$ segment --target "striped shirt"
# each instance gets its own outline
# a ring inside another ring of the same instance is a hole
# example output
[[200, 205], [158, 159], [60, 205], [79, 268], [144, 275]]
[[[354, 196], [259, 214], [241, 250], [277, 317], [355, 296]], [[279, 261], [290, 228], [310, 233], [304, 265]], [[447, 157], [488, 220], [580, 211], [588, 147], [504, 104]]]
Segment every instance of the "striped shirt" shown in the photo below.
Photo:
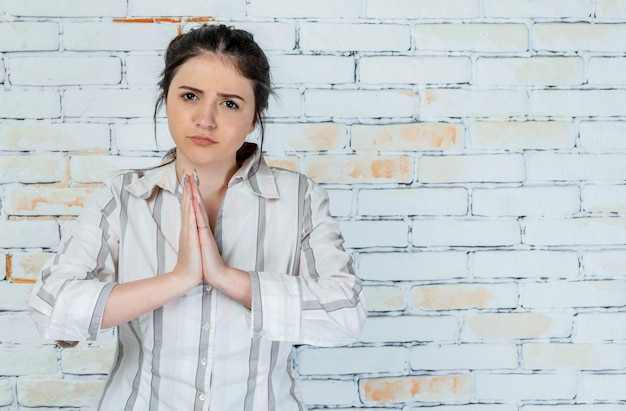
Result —
[[[252, 286], [252, 308], [248, 309], [206, 284], [196, 286], [184, 296], [117, 328], [117, 347], [114, 362], [97, 408], [101, 410], [305, 410], [292, 369], [293, 345], [306, 344], [322, 346], [347, 345], [358, 337], [366, 317], [361, 283], [354, 273], [337, 224], [330, 215], [326, 192], [305, 176], [289, 171], [269, 168], [258, 153], [243, 164], [231, 180], [216, 222], [215, 237], [223, 259], [228, 265], [249, 272]], [[174, 162], [151, 170], [123, 174], [108, 182], [81, 214], [63, 250], [44, 266], [31, 298], [32, 315], [42, 335], [49, 339], [71, 341], [94, 341], [101, 332], [100, 325], [107, 299], [115, 284], [142, 279], [171, 271], [177, 260], [182, 190], [177, 181]]]

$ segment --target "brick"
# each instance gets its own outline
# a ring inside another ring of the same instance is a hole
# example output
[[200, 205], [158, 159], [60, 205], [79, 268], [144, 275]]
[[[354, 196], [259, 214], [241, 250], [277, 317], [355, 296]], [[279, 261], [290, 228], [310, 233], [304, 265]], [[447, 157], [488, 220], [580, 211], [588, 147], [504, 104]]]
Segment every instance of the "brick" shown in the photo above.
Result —
[[576, 333], [573, 339], [577, 342], [596, 342], [605, 341], [626, 340], [626, 313], [620, 312], [596, 312], [594, 313], [580, 313], [576, 316], [575, 323], [575, 327]]
[[63, 43], [66, 50], [87, 51], [95, 51], [99, 50], [114, 51], [164, 50], [171, 39], [177, 35], [177, 25], [171, 24], [142, 24], [95, 22], [70, 22], [64, 24], [63, 37]]
[[352, 191], [346, 190], [337, 189], [337, 190], [330, 189], [326, 190], [329, 197], [330, 211], [333, 216], [347, 216], [352, 214], [353, 206], [353, 196]]
[[38, 279], [42, 266], [55, 254], [44, 252], [34, 252], [28, 253], [17, 252], [12, 253], [11, 276], [12, 280], [25, 281], [34, 281]]
[[236, 27], [253, 33], [255, 40], [264, 51], [274, 50], [278, 50], [282, 53], [288, 50], [294, 50], [296, 47], [296, 25], [292, 22], [280, 22], [273, 21], [269, 22], [240, 22], [236, 23]]
[[35, 17], [122, 17], [126, 15], [127, 6], [125, 0], [112, 0], [105, 2], [92, 4], [81, 0], [68, 0], [58, 1], [36, 0], [23, 1], [19, 0], [6, 0], [5, 11], [12, 16]]
[[16, 123], [0, 125], [0, 150], [7, 151], [100, 151], [107, 151], [110, 147], [110, 134], [108, 125], [104, 124], [70, 123], [48, 124], [36, 122], [21, 122]]
[[164, 67], [164, 56], [142, 55], [129, 55], [126, 59], [126, 77], [128, 85], [144, 85], [155, 86], [160, 79], [160, 74]]
[[465, 215], [467, 211], [468, 195], [466, 189], [462, 188], [404, 188], [400, 189], [367, 189], [359, 190], [357, 200], [359, 215], [372, 216], [414, 215], [418, 216], [433, 215]]
[[447, 341], [454, 341], [458, 338], [460, 331], [460, 322], [459, 318], [451, 316], [415, 316], [404, 315], [402, 316], [387, 317], [381, 316], [369, 317], [365, 324], [363, 331], [359, 339], [361, 342], [370, 343], [412, 342], [417, 341], [423, 342], [428, 341], [434, 341], [438, 342]]
[[301, 394], [307, 405], [316, 404], [349, 405], [358, 401], [358, 388], [355, 381], [349, 380], [339, 380], [325, 379], [323, 380], [303, 380], [299, 381], [299, 386]]
[[151, 89], [128, 89], [124, 90], [106, 89], [98, 90], [72, 90], [66, 91], [64, 95], [63, 110], [65, 116], [70, 118], [77, 117], [83, 118], [88, 117], [104, 118], [113, 117], [129, 118], [138, 117], [145, 117], [149, 118], [153, 116], [156, 97], [155, 91]]
[[5, 344], [29, 344], [34, 345], [51, 344], [55, 343], [52, 341], [48, 341], [41, 338], [33, 321], [28, 312], [4, 312], [0, 314], [0, 340]]
[[360, 79], [361, 83], [378, 84], [456, 84], [469, 83], [472, 79], [472, 69], [471, 60], [466, 57], [429, 57], [419, 56], [415, 57], [403, 56], [375, 56], [371, 57], [361, 57], [359, 67]]
[[626, 58], [610, 57], [594, 57], [589, 60], [588, 67], [588, 80], [589, 84], [602, 85], [622, 85], [626, 83], [626, 76], [625, 72], [626, 68]]
[[626, 139], [623, 138], [624, 133], [626, 133], [626, 124], [620, 121], [610, 122], [595, 121], [591, 122], [584, 121], [580, 123], [580, 131], [579, 144], [582, 148], [589, 149], [605, 149], [626, 148]]
[[273, 55], [268, 57], [272, 68], [272, 81], [276, 84], [336, 84], [351, 83], [355, 81], [355, 62], [353, 57], [313, 55]]
[[469, 117], [502, 118], [507, 119], [513, 116], [519, 116], [527, 114], [527, 97], [525, 92], [514, 90], [439, 89], [430, 89], [420, 94], [420, 118], [425, 121], [444, 117], [453, 118]]
[[14, 346], [2, 346], [0, 349], [0, 375], [7, 376], [19, 376], [32, 375], [57, 374], [57, 353], [55, 348], [51, 346], [36, 347]]
[[11, 381], [4, 379], [0, 379], [0, 406], [6, 406], [13, 405], [15, 399], [13, 394], [14, 388]]
[[7, 276], [7, 254], [3, 253], [0, 253], [0, 281], [5, 280]]
[[622, 400], [626, 399], [626, 394], [623, 389], [621, 389], [626, 382], [626, 374], [610, 374], [606, 375], [594, 374], [582, 374], [581, 377], [579, 392], [577, 399], [584, 401], [609, 401]]
[[298, 89], [291, 89], [281, 88], [275, 90], [277, 95], [276, 97], [272, 96], [269, 100], [268, 105], [269, 106], [265, 113], [267, 118], [273, 118], [300, 117], [304, 112], [304, 104], [302, 95]]
[[355, 18], [360, 17], [361, 9], [361, 0], [345, 0], [341, 2], [337, 2], [333, 0], [320, 0], [315, 2], [311, 2], [306, 0], [256, 0], [250, 3], [249, 16], [276, 18], [277, 17], [287, 17], [294, 18], [303, 17], [310, 18], [314, 17], [321, 18]]
[[[60, 93], [56, 91], [0, 91], [0, 118], [28, 119], [59, 118], [61, 114]], [[36, 101], [36, 105], [32, 103]]]
[[621, 411], [621, 405], [615, 404], [585, 404], [563, 405], [557, 405], [551, 404], [549, 405], [526, 405], [522, 406], [521, 410], [524, 411]]
[[264, 142], [264, 151], [269, 152], [300, 151], [325, 151], [341, 149], [346, 146], [346, 140], [347, 128], [344, 124], [330, 123], [270, 123], [266, 125], [266, 138]]
[[12, 85], [43, 86], [71, 85], [110, 84], [119, 84], [121, 80], [122, 65], [120, 59], [116, 57], [102, 57], [98, 56], [80, 57], [48, 57], [38, 56], [36, 57], [17, 57], [9, 59], [9, 67], [11, 71], [10, 80]]
[[556, 86], [579, 85], [584, 84], [584, 60], [579, 57], [551, 57], [509, 58], [498, 57], [494, 58], [478, 58], [476, 65], [477, 84], [481, 86]]
[[111, 368], [115, 352], [115, 346], [80, 346], [69, 349], [62, 350], [61, 368], [63, 372], [67, 374], [87, 375], [98, 374], [107, 374]]
[[411, 304], [414, 309], [427, 311], [434, 310], [458, 310], [478, 308], [478, 309], [489, 308], [515, 308], [518, 304], [518, 289], [517, 285], [512, 283], [506, 284], [461, 284], [436, 284], [415, 286], [411, 288]]
[[577, 385], [578, 375], [571, 373], [526, 375], [518, 374], [485, 374], [474, 374], [475, 397], [479, 400], [488, 401], [513, 401], [517, 402], [525, 400], [569, 400], [575, 398], [577, 391]]
[[530, 92], [531, 112], [534, 116], [543, 117], [553, 116], [556, 117], [565, 117], [622, 116], [626, 115], [626, 90], [534, 90]]
[[410, 50], [411, 26], [402, 24], [364, 24], [305, 22], [300, 25], [300, 48], [304, 50], [339, 51], [405, 51]]
[[98, 398], [99, 393], [104, 385], [104, 381], [98, 380], [82, 380], [66, 378], [65, 379], [38, 377], [20, 377], [17, 382], [17, 392], [19, 404], [26, 407], [55, 406], [60, 407], [85, 407], [94, 405]]
[[408, 156], [342, 155], [320, 155], [307, 157], [305, 161], [305, 174], [320, 183], [407, 183], [413, 181], [414, 169], [414, 159]]
[[395, 286], [365, 286], [364, 289], [365, 300], [367, 301], [367, 308], [369, 312], [378, 312], [401, 311], [407, 308], [407, 303], [404, 290]]
[[153, 157], [136, 157], [85, 155], [87, 156], [74, 156], [71, 160], [71, 178], [74, 183], [90, 183], [103, 182], [119, 173], [124, 171], [151, 167], [159, 164], [160, 159]]
[[506, 23], [479, 23], [457, 24], [438, 24], [419, 24], [414, 27], [415, 48], [419, 51], [459, 51], [482, 52], [523, 52], [528, 50], [528, 29], [524, 24]]
[[591, 13], [591, 8], [588, 0], [510, 0], [506, 3], [496, 0], [484, 0], [484, 8], [485, 16], [490, 17], [525, 18], [568, 18], [566, 17], [575, 18], [590, 17]]
[[404, 117], [409, 118], [413, 115], [415, 102], [415, 94], [409, 90], [329, 90], [307, 89], [305, 93], [305, 112], [308, 117], [359, 118], [397, 118]]
[[29, 308], [30, 295], [33, 287], [32, 284], [22, 284], [5, 281], [0, 281], [0, 311], [27, 311]]
[[584, 281], [570, 282], [560, 281], [544, 283], [527, 283], [522, 286], [521, 301], [523, 307], [531, 309], [544, 308], [594, 307], [619, 307], [626, 304], [626, 282], [619, 280], [602, 280], [598, 281]]
[[602, 278], [619, 277], [623, 276], [626, 271], [626, 261], [623, 257], [623, 250], [585, 250], [582, 255], [582, 264], [584, 271], [586, 277], [593, 277], [597, 276]]
[[3, 234], [0, 238], [0, 248], [7, 248], [50, 247], [56, 246], [59, 242], [59, 226], [55, 221], [45, 220], [35, 220], [31, 221], [25, 220], [23, 221], [0, 221], [0, 230]]
[[472, 270], [473, 276], [480, 278], [573, 278], [578, 276], [579, 272], [578, 252], [572, 251], [517, 250], [497, 250], [495, 251], [479, 251], [474, 253], [472, 261], [473, 265]]
[[297, 172], [301, 172], [299, 162], [299, 158], [294, 156], [277, 157], [273, 156], [264, 156], [267, 164], [271, 167], [280, 168]]
[[499, 313], [474, 313], [467, 315], [462, 335], [463, 341], [507, 341], [521, 339], [556, 338], [562, 338], [570, 336], [572, 332], [573, 315], [569, 313], [555, 312], [544, 313], [540, 312], [503, 312]]
[[472, 214], [479, 216], [555, 216], [572, 215], [580, 212], [580, 195], [579, 188], [575, 186], [526, 186], [511, 188], [491, 188], [487, 189], [479, 188], [474, 189], [472, 193]]
[[600, 154], [586, 153], [574, 154], [549, 154], [539, 153], [527, 155], [527, 180], [533, 181], [577, 181], [584, 180], [622, 180], [626, 178], [626, 155], [616, 153]]
[[390, 372], [401, 373], [406, 372], [408, 349], [404, 347], [351, 347], [347, 348], [307, 349], [300, 352], [298, 358], [298, 370], [301, 375], [333, 375]]
[[175, 16], [218, 16], [222, 19], [229, 17], [242, 17], [246, 16], [246, 0], [214, 0], [209, 4], [201, 0], [189, 0], [182, 2], [173, 2], [165, 0], [128, 0], [130, 16]]
[[448, 219], [437, 218], [428, 220], [414, 220], [412, 226], [412, 244], [419, 247], [448, 246], [472, 246], [476, 247], [487, 246], [508, 246], [521, 244], [521, 230], [517, 221], [511, 220], [460, 219], [456, 218]]
[[23, 155], [17, 156], [0, 156], [0, 183], [10, 183], [14, 182], [29, 183], [46, 183], [62, 181], [65, 177], [65, 170], [66, 162], [63, 157], [48, 155], [31, 154], [27, 156]]
[[2, 38], [0, 45], [0, 52], [25, 51], [47, 51], [58, 50], [60, 45], [58, 24], [53, 22], [0, 22], [0, 38]]
[[626, 4], [624, 0], [596, 0], [596, 6], [595, 15], [600, 18], [607, 19], [622, 19], [626, 18]]
[[5, 72], [6, 74], [5, 68], [5, 64], [3, 60], [1, 58], [0, 60], [0, 84], [3, 84], [5, 81]]
[[480, 121], [470, 125], [471, 147], [479, 149], [500, 149], [519, 150], [530, 149], [545, 150], [550, 149], [573, 148], [576, 143], [576, 129], [574, 124], [570, 122], [544, 121], [500, 121], [496, 122]]
[[626, 241], [626, 219], [619, 217], [582, 217], [584, 218], [540, 220], [538, 219], [532, 219], [526, 220], [524, 224], [525, 228], [524, 244], [537, 246], [539, 245], [548, 246], [559, 245], [563, 246], [580, 245], [623, 245]]
[[400, 221], [386, 220], [388, 221], [346, 221], [340, 222], [341, 231], [345, 239], [345, 247], [350, 248], [363, 248], [384, 246], [387, 247], [406, 247], [408, 244], [408, 226], [406, 222]]
[[423, 156], [419, 158], [418, 169], [418, 180], [423, 183], [449, 183], [472, 182], [520, 182], [524, 180], [525, 174], [524, 156], [517, 154], [480, 154], [473, 155]]
[[354, 125], [351, 129], [351, 145], [354, 150], [361, 151], [443, 151], [464, 149], [464, 129], [461, 124], [447, 123], [411, 123], [409, 124], [375, 125]]
[[516, 344], [446, 344], [444, 345], [421, 345], [410, 347], [410, 365], [413, 370], [458, 370], [462, 369], [473, 370], [499, 370], [514, 369], [518, 367], [518, 356]]
[[523, 368], [535, 370], [558, 370], [562, 369], [585, 370], [608, 370], [623, 369], [626, 365], [626, 352], [623, 345], [615, 344], [583, 344], [561, 343], [530, 343], [522, 345]]
[[622, 213], [626, 212], [626, 186], [618, 185], [588, 185], [583, 187], [583, 210], [588, 212], [611, 213]]
[[445, 19], [460, 18], [474, 18], [480, 16], [480, 6], [478, 0], [368, 0], [367, 5], [366, 16], [370, 18], [377, 18], [422, 19], [441, 18]]
[[626, 45], [622, 40], [626, 34], [626, 24], [608, 24], [579, 22], [581, 23], [537, 23], [533, 25], [532, 42], [533, 50], [540, 51], [577, 52], [591, 51], [596, 52], [621, 52], [626, 51]]
[[471, 387], [469, 375], [457, 375], [417, 376], [375, 378], [364, 378], [359, 381], [362, 400], [367, 404], [387, 404], [413, 402], [437, 403], [442, 402], [460, 402], [469, 400], [471, 396]]
[[428, 251], [421, 252], [406, 252], [400, 253], [386, 252], [364, 253], [359, 255], [358, 262], [358, 272], [360, 277], [366, 280], [393, 281], [440, 280], [468, 277], [468, 256], [466, 252], [460, 251], [442, 251], [438, 252]]
[[145, 151], [167, 151], [174, 146], [167, 124], [163, 122], [157, 122], [156, 129], [156, 140], [155, 137], [155, 127], [154, 123], [142, 123], [116, 124], [114, 129], [115, 145], [120, 152]]
[[45, 187], [37, 188], [13, 187], [8, 187], [5, 191], [6, 200], [5, 205], [5, 210], [8, 215], [78, 215], [83, 209], [88, 198], [94, 193], [95, 189], [85, 188], [49, 188]]

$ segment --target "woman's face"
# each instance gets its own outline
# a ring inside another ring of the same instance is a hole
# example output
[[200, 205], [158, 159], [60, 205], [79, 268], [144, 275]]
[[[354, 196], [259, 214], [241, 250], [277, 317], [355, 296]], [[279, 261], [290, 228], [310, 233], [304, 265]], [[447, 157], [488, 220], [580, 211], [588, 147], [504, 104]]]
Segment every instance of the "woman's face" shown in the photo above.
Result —
[[177, 159], [187, 167], [201, 168], [207, 165], [224, 167], [229, 170], [236, 166], [236, 151], [242, 146], [247, 135], [253, 131], [255, 116], [255, 102], [252, 82], [240, 75], [229, 61], [214, 54], [206, 53], [188, 60], [179, 67], [170, 84], [166, 100], [166, 111], [170, 133], [177, 147]]

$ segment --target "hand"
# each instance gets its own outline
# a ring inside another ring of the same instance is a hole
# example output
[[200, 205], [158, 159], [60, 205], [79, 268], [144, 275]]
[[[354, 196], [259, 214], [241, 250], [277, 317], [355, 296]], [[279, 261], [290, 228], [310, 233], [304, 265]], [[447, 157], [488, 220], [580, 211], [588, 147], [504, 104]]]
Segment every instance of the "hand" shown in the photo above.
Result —
[[197, 231], [201, 253], [202, 265], [202, 277], [207, 284], [215, 285], [223, 278], [229, 267], [223, 262], [209, 223], [208, 215], [198, 185], [197, 176], [196, 179], [190, 178], [189, 186], [193, 197], [193, 207], [197, 224]]
[[181, 206], [181, 226], [179, 238], [179, 242], [178, 259], [173, 271], [173, 274], [178, 276], [185, 280], [190, 282], [190, 288], [202, 282], [202, 260], [197, 226], [196, 215], [194, 208], [193, 191], [190, 183], [193, 179], [193, 177], [186, 175], [183, 170], [183, 196]]

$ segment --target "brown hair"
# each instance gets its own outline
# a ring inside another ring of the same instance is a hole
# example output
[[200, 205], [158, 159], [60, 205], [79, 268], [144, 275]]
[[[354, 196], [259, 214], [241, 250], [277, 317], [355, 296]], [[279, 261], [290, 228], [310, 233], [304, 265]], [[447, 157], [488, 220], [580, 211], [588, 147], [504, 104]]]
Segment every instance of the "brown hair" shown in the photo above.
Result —
[[[246, 31], [223, 25], [204, 25], [177, 36], [170, 41], [165, 54], [165, 66], [161, 74], [161, 78], [158, 84], [161, 90], [155, 105], [154, 117], [156, 130], [156, 116], [159, 109], [166, 101], [170, 85], [180, 66], [188, 60], [204, 53], [212, 53], [227, 59], [241, 75], [252, 82], [255, 101], [255, 116], [254, 123], [259, 125], [261, 137], [259, 150], [262, 149], [264, 134], [264, 124], [263, 111], [267, 108], [270, 95], [274, 94], [270, 79], [270, 68], [266, 55], [255, 41], [252, 34]], [[237, 162], [241, 163], [253, 154], [257, 148], [254, 144], [245, 143], [237, 152]], [[176, 152], [174, 148], [165, 155], [164, 160], [175, 161]]]

